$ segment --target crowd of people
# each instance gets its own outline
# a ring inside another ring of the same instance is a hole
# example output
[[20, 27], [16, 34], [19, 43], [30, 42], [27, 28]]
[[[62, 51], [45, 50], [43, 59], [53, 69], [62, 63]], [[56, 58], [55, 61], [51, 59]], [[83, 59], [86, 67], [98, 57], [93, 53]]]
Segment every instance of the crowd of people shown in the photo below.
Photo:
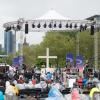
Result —
[[[93, 70], [89, 72], [85, 72], [84, 69], [81, 75], [78, 69], [76, 74], [76, 71], [72, 71], [73, 68], [52, 68], [52, 71], [50, 67], [48, 71], [46, 68], [40, 69], [36, 67], [35, 68], [22, 70], [9, 70], [4, 73], [3, 77], [0, 77], [0, 87], [1, 89], [4, 88], [4, 94], [6, 94], [6, 96], [10, 93], [12, 93], [16, 95], [20, 95], [19, 92], [19, 90], [26, 89], [40, 88], [43, 89], [49, 88], [49, 89], [53, 86], [57, 87], [59, 90], [63, 90], [69, 87], [70, 87], [72, 90], [74, 86], [78, 88], [80, 94], [81, 92], [82, 94], [85, 89], [89, 90], [90, 93], [90, 98], [94, 98], [93, 97], [94, 90], [98, 92], [99, 90], [97, 89], [91, 90], [91, 89], [95, 87], [96, 88], [98, 88], [95, 86], [100, 86], [93, 83], [99, 83], [100, 79], [99, 81], [99, 72]], [[91, 93], [90, 90], [92, 91]], [[72, 93], [74, 93], [73, 91]]]

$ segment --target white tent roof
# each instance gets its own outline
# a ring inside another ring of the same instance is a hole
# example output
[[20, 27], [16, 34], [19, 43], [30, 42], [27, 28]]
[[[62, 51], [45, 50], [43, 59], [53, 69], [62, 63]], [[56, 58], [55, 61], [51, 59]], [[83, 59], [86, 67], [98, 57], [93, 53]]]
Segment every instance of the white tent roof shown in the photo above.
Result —
[[42, 16], [36, 19], [39, 20], [67, 20], [67, 18], [58, 13], [54, 10], [51, 10], [49, 11], [45, 14]]

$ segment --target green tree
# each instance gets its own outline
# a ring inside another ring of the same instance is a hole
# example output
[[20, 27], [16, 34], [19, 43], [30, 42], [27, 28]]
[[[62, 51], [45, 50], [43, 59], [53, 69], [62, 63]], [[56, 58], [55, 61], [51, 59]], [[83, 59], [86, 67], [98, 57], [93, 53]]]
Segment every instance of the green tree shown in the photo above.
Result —
[[[76, 51], [75, 53], [75, 36], [76, 32], [74, 35], [70, 33], [70, 36], [69, 34], [68, 36], [69, 32], [68, 33], [66, 32], [48, 32], [44, 38], [43, 42], [40, 44], [41, 48], [44, 48], [44, 52], [46, 48], [49, 47], [50, 51], [50, 55], [56, 55], [58, 57], [57, 61], [53, 59], [52, 61], [51, 59], [51, 63], [56, 64], [58, 62], [60, 66], [64, 66], [66, 64], [66, 60], [65, 57], [66, 59], [66, 54], [69, 52], [73, 52], [75, 56]], [[42, 53], [42, 55], [44, 54], [46, 53]]]
[[[41, 67], [41, 64], [45, 62], [45, 59], [38, 59], [38, 56], [46, 55], [46, 48], [48, 47], [50, 51], [50, 55], [53, 56], [54, 56], [54, 55], [58, 57], [57, 59], [52, 59], [50, 60], [50, 64], [57, 65], [57, 64], [62, 67], [65, 66], [66, 62], [66, 54], [70, 52], [73, 53], [74, 57], [76, 57], [76, 51], [77, 47], [76, 49], [77, 42], [76, 35], [79, 34], [79, 46], [80, 54], [84, 56], [85, 59], [89, 59], [94, 57], [94, 40], [93, 35], [90, 35], [90, 33], [87, 29], [87, 31], [81, 32], [74, 31], [68, 32], [50, 32], [46, 33], [46, 35], [41, 43], [37, 45], [25, 46], [23, 46], [24, 63], [30, 67], [30, 66], [35, 65], [39, 65], [37, 66]], [[14, 55], [10, 54], [7, 59], [7, 63], [10, 64], [12, 64], [12, 59], [14, 56], [18, 56], [19, 54], [19, 52], [17, 52], [16, 55]], [[100, 59], [100, 39], [97, 40], [99, 40], [98, 43], [99, 51], [98, 49], [99, 59]], [[100, 33], [99, 31], [99, 37], [97, 38], [100, 38]], [[100, 60], [99, 61], [99, 66], [100, 64]]]

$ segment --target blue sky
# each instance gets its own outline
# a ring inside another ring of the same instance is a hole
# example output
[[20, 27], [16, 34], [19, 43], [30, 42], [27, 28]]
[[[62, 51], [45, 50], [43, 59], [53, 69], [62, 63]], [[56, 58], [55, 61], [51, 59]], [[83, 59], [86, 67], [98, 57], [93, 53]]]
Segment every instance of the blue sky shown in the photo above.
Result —
[[[55, 10], [59, 13], [68, 18], [73, 19], [71, 20], [78, 19], [83, 19], [91, 16], [96, 14], [100, 15], [100, 0], [0, 0], [0, 43], [4, 44], [3, 43], [3, 31], [4, 31], [3, 27], [3, 23], [11, 21], [15, 21], [19, 19], [20, 18], [30, 19], [31, 20], [35, 18], [39, 17], [47, 12], [51, 9], [53, 8]], [[39, 33], [33, 32], [35, 33], [29, 33], [26, 38], [27, 38], [27, 41], [31, 44], [36, 44], [41, 42], [42, 41], [42, 37], [46, 34], [42, 33]]]

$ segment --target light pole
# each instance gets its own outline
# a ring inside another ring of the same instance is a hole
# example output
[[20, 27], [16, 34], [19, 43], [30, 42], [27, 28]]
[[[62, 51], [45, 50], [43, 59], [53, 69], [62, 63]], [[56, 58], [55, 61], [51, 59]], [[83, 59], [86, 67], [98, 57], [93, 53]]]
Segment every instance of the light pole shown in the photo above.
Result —
[[23, 18], [20, 18], [18, 21], [18, 22], [20, 29], [20, 59], [18, 60], [21, 60], [20, 65], [20, 69], [22, 69], [23, 59], [22, 61], [23, 55], [23, 29], [22, 29], [24, 22], [25, 22]]
[[15, 56], [16, 53], [16, 29], [14, 29], [14, 51], [13, 52]]
[[96, 23], [95, 22], [95, 27], [94, 40], [94, 64], [95, 68], [98, 68], [98, 38], [97, 25], [98, 21], [97, 18], [94, 18], [94, 20]]
[[76, 36], [76, 56], [78, 56], [80, 51], [79, 50], [79, 44], [80, 46], [79, 41], [79, 30]]

